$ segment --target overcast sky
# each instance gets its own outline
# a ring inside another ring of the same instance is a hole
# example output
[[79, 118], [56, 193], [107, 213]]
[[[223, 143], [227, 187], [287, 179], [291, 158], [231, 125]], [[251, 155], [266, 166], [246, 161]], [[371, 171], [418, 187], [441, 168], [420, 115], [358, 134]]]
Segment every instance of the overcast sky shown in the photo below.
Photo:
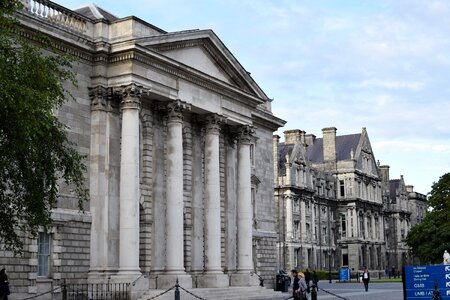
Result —
[[[407, 184], [414, 185], [416, 191], [426, 194], [441, 175], [450, 171], [450, 0], [291, 0], [206, 0], [202, 1], [160, 0], [135, 0], [119, 1], [95, 0], [95, 4], [119, 17], [134, 15], [166, 31], [175, 31], [191, 29], [212, 29], [273, 101], [272, 106], [275, 115], [288, 122], [278, 133], [281, 137], [286, 129], [301, 129], [322, 138], [321, 128], [335, 126], [339, 135], [360, 133], [363, 126], [367, 128], [376, 159], [383, 165], [390, 165], [390, 179], [396, 179], [403, 175]], [[59, 4], [72, 9], [90, 3], [89, 0], [56, 0]]]

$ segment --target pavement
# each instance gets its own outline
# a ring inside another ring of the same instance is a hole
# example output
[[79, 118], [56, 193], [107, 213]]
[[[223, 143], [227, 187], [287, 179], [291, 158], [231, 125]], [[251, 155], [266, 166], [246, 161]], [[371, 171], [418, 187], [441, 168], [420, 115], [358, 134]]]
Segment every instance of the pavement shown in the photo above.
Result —
[[[360, 299], [369, 300], [403, 300], [403, 294], [402, 283], [369, 283], [368, 291], [366, 292], [362, 283], [338, 283], [334, 282], [330, 284], [328, 281], [319, 281], [319, 291], [317, 295], [317, 300], [326, 299], [337, 299], [362, 300]], [[308, 299], [311, 299], [311, 294], [308, 294]], [[327, 291], [333, 294], [325, 293]], [[340, 296], [341, 298], [334, 296], [335, 295]]]

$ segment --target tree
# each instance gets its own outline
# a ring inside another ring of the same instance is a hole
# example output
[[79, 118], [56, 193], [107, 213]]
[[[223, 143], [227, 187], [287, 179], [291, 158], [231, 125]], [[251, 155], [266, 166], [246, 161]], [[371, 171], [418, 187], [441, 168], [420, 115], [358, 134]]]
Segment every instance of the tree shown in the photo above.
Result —
[[450, 250], [450, 172], [442, 175], [437, 183], [433, 183], [432, 188], [427, 203], [432, 210], [428, 212], [422, 222], [413, 227], [407, 236], [406, 243], [411, 249], [412, 254], [427, 263], [442, 263], [444, 250]]
[[[66, 128], [55, 116], [54, 111], [63, 104], [68, 96], [63, 84], [68, 82], [74, 85], [74, 75], [71, 70], [71, 61], [69, 57], [57, 53], [44, 38], [38, 37], [34, 42], [24, 39], [20, 33], [22, 29], [13, 17], [15, 11], [22, 8], [18, 0], [3, 0], [0, 4], [0, 243], [5, 249], [20, 253], [23, 248], [23, 232], [28, 233], [30, 237], [36, 237], [40, 225], [47, 229], [51, 222], [51, 212], [56, 206], [61, 181], [68, 185], [78, 199], [79, 210], [83, 208], [83, 203], [87, 200], [88, 194], [84, 179], [85, 166], [83, 162], [84, 157], [78, 153], [68, 138]], [[53, 55], [43, 55], [44, 49]]]

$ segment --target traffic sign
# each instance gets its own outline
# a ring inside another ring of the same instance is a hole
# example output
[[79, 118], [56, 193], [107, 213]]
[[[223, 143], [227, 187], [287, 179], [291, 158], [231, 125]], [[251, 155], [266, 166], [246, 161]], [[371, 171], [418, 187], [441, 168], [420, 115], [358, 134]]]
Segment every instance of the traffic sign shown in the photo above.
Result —
[[450, 300], [450, 265], [434, 265], [432, 266], [404, 266], [404, 289], [406, 300], [423, 299], [431, 299], [436, 289], [440, 294], [443, 300]]

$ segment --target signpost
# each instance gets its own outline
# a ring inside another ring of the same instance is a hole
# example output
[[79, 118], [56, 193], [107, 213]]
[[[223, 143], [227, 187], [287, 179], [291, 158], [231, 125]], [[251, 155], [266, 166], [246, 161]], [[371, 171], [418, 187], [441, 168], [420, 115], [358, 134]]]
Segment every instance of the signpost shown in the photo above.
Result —
[[349, 281], [350, 279], [350, 272], [349, 268], [341, 268], [339, 272], [339, 281]]
[[404, 298], [405, 300], [424, 299], [432, 299], [435, 288], [440, 294], [443, 300], [450, 300], [450, 265], [434, 265], [432, 266], [405, 266], [403, 269], [403, 280]]

